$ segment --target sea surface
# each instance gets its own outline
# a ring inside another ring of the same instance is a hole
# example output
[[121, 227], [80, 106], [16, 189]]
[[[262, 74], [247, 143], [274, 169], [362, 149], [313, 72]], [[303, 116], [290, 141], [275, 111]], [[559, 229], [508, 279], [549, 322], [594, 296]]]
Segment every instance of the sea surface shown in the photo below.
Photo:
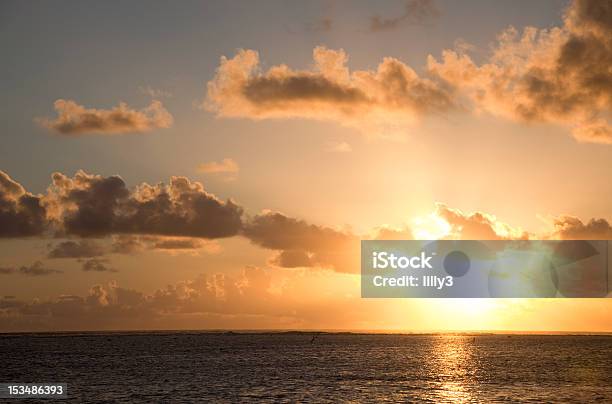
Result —
[[400, 401], [443, 402], [612, 402], [612, 336], [559, 335], [419, 335], [339, 334], [289, 333], [246, 333], [157, 332], [153, 333], [53, 334], [0, 335], [0, 382], [67, 382], [69, 401], [74, 402], [305, 402], [395, 402]]

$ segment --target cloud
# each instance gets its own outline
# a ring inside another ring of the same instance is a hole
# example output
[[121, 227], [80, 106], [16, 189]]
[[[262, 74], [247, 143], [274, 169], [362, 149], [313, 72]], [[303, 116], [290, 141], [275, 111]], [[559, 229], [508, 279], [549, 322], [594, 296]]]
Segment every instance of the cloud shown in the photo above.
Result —
[[404, 5], [404, 13], [398, 17], [390, 18], [383, 18], [379, 16], [374, 16], [370, 18], [370, 32], [376, 32], [393, 30], [405, 24], [415, 25], [430, 22], [436, 19], [441, 15], [440, 11], [433, 0], [407, 0]]
[[220, 251], [220, 245], [213, 240], [204, 240], [196, 238], [170, 238], [166, 237], [162, 238], [158, 237], [151, 240], [150, 248], [158, 250], [195, 250], [204, 249], [208, 252], [213, 253]]
[[32, 264], [28, 266], [21, 266], [18, 271], [20, 273], [24, 275], [31, 276], [43, 276], [64, 273], [60, 270], [50, 269], [45, 267], [41, 261], [37, 261]]
[[312, 259], [312, 254], [301, 250], [284, 250], [280, 252], [270, 260], [270, 264], [276, 266], [284, 268], [292, 268], [309, 267], [313, 267], [317, 265], [316, 261]]
[[147, 250], [154, 250], [172, 253], [188, 252], [193, 253], [202, 250], [210, 254], [214, 254], [221, 251], [221, 246], [214, 240], [186, 237], [166, 237], [142, 235], [121, 235], [112, 237], [110, 252], [118, 254], [135, 254]]
[[280, 118], [299, 118], [334, 121], [344, 125], [382, 136], [396, 136], [393, 130], [402, 129], [423, 115], [446, 112], [457, 107], [452, 93], [432, 80], [420, 77], [413, 69], [394, 58], [384, 58], [375, 71], [350, 71], [346, 65], [349, 56], [342, 50], [332, 50], [319, 46], [313, 50], [314, 66], [308, 70], [294, 70], [285, 65], [274, 66], [266, 72], [260, 71], [258, 52], [251, 50], [240, 50], [237, 55], [230, 59], [222, 57], [215, 78], [207, 84], [207, 96], [204, 106], [222, 117], [261, 119]]
[[60, 225], [64, 234], [86, 237], [100, 237], [115, 234], [136, 234], [197, 237], [213, 239], [234, 236], [239, 232], [241, 225], [242, 208], [230, 200], [224, 202], [205, 191], [201, 183], [191, 181], [184, 177], [171, 177], [169, 185], [162, 184], [152, 185], [144, 183], [134, 189], [129, 189], [119, 176], [104, 177], [79, 171], [72, 179], [59, 173], [53, 174], [53, 183], [46, 196], [45, 200], [54, 221]]
[[142, 93], [149, 96], [153, 99], [170, 98], [173, 96], [170, 92], [163, 90], [154, 88], [150, 86], [141, 86], [137, 89]]
[[118, 254], [135, 254], [140, 252], [144, 249], [144, 245], [139, 237], [135, 236], [127, 235], [121, 235], [117, 236], [113, 236], [111, 244], [111, 252]]
[[134, 323], [145, 324], [147, 329], [158, 319], [175, 319], [184, 316], [192, 319], [197, 315], [205, 316], [214, 313], [220, 315], [282, 315], [289, 310], [284, 309], [278, 298], [270, 293], [271, 278], [268, 272], [256, 267], [246, 267], [238, 277], [219, 274], [208, 276], [200, 276], [193, 280], [180, 282], [157, 290], [150, 294], [120, 287], [114, 282], [104, 285], [93, 285], [85, 296], [63, 295], [54, 299], [25, 301], [5, 298], [0, 298], [0, 328], [4, 331], [8, 329], [32, 329], [34, 324], [42, 329], [101, 329], [134, 328]]
[[336, 153], [348, 153], [352, 152], [352, 148], [350, 144], [346, 142], [336, 142], [334, 143], [329, 143], [327, 146], [326, 150], [327, 152]]
[[96, 243], [87, 240], [73, 241], [70, 240], [61, 242], [55, 245], [48, 254], [48, 258], [89, 258], [104, 255], [104, 249]]
[[75, 101], [59, 99], [54, 102], [54, 107], [58, 114], [57, 118], [53, 119], [45, 118], [40, 118], [36, 121], [42, 126], [63, 135], [76, 136], [87, 134], [101, 134], [106, 135], [128, 133], [139, 133], [148, 132], [158, 128], [169, 128], [173, 123], [173, 118], [160, 101], [154, 99], [149, 106], [140, 110], [130, 109], [125, 103], [121, 103], [117, 106], [109, 110], [89, 108], [79, 105]]
[[24, 188], [18, 183], [13, 180], [4, 172], [0, 170], [0, 238], [15, 237], [26, 237], [40, 235], [45, 230], [46, 222], [46, 212], [41, 203], [41, 198], [26, 192]]
[[436, 207], [435, 215], [445, 221], [449, 226], [448, 232], [443, 238], [473, 240], [524, 239], [529, 239], [529, 234], [519, 228], [515, 228], [498, 220], [494, 215], [482, 212], [465, 213], [458, 209], [450, 208], [444, 204], [438, 203]]
[[[34, 197], [45, 216], [40, 216], [36, 232], [28, 234], [44, 237], [49, 235], [86, 238], [79, 240], [66, 240], [53, 244], [48, 258], [96, 258], [108, 253], [130, 254], [146, 250], [155, 250], [173, 253], [204, 251], [211, 254], [217, 253], [221, 248], [213, 239], [240, 236], [244, 237], [256, 245], [275, 252], [269, 262], [274, 266], [289, 268], [319, 268], [348, 273], [359, 272], [359, 239], [531, 239], [612, 238], [609, 222], [604, 219], [592, 219], [586, 222], [571, 216], [561, 216], [554, 220], [550, 231], [539, 234], [529, 233], [499, 220], [492, 214], [481, 212], [466, 213], [443, 204], [437, 204], [434, 212], [424, 218], [416, 218], [414, 226], [393, 227], [383, 226], [374, 229], [372, 234], [355, 234], [348, 230], [341, 230], [315, 224], [277, 212], [265, 211], [254, 216], [244, 216], [242, 207], [229, 200], [224, 202], [206, 192], [201, 184], [182, 177], [172, 177], [169, 185], [151, 185], [144, 183], [130, 190], [119, 176], [104, 177], [79, 171], [71, 178], [59, 173], [53, 174], [53, 183], [44, 195]], [[0, 178], [3, 202], [15, 212], [15, 203], [28, 193], [17, 183], [5, 174]], [[106, 248], [88, 238], [111, 238]], [[43, 266], [38, 262], [31, 270], [23, 269], [24, 273], [35, 271]], [[23, 237], [23, 232], [16, 236], [5, 233], [3, 237]], [[13, 268], [2, 273], [16, 272]]]
[[612, 240], [612, 226], [607, 220], [602, 218], [598, 219], [592, 219], [585, 223], [577, 217], [565, 215], [554, 219], [553, 223], [554, 229], [552, 233], [552, 238], [572, 240]]
[[203, 163], [198, 166], [198, 171], [202, 173], [208, 174], [221, 175], [225, 175], [227, 180], [234, 180], [239, 172], [240, 168], [237, 162], [230, 158], [225, 158], [219, 162], [211, 161], [213, 162]]
[[285, 267], [296, 267], [303, 266], [329, 268], [341, 272], [359, 272], [359, 238], [349, 233], [339, 231], [326, 227], [310, 224], [302, 220], [295, 219], [278, 212], [265, 212], [245, 222], [243, 229], [243, 235], [248, 238], [251, 242], [264, 248], [275, 250], [280, 252], [271, 262], [277, 265]]
[[[375, 70], [348, 71], [348, 55], [342, 50], [331, 50], [319, 45], [313, 51], [314, 64], [311, 69], [297, 70], [283, 64], [276, 65], [265, 71], [261, 68], [258, 53], [253, 50], [241, 50], [232, 58], [222, 57], [215, 76], [207, 85], [207, 94], [204, 106], [219, 117], [260, 119], [282, 119], [295, 118], [332, 121], [374, 136], [404, 139], [412, 124], [424, 116], [471, 110], [477, 113], [483, 112], [523, 123], [550, 123], [569, 127], [577, 141], [612, 144], [612, 83], [612, 5], [598, 0], [575, 0], [567, 7], [562, 26], [543, 29], [528, 27], [521, 33], [511, 26], [499, 35], [491, 56], [479, 65], [468, 54], [472, 47], [461, 41], [457, 42], [454, 50], [444, 50], [440, 61], [429, 54], [426, 71], [420, 76], [409, 66], [391, 57], [385, 57]], [[374, 30], [390, 29], [413, 19], [435, 15], [433, 2], [415, 0], [407, 2], [407, 12], [402, 16], [390, 19], [374, 18], [371, 25]]]
[[441, 62], [430, 56], [428, 60], [428, 71], [444, 80], [474, 104], [476, 109], [521, 122], [546, 122], [564, 125], [570, 127], [575, 138], [582, 142], [612, 143], [611, 115], [612, 109], [612, 3], [595, 0], [575, 0], [570, 4], [565, 13], [563, 26], [546, 29], [526, 27], [521, 35], [513, 26], [500, 35], [491, 58], [479, 66], [466, 54], [459, 51], [443, 51]]
[[109, 266], [109, 260], [105, 259], [93, 258], [83, 262], [82, 266], [82, 270], [88, 272], [117, 272], [117, 270]]
[[[386, 315], [382, 302], [365, 301], [350, 293], [357, 284], [353, 278], [338, 274], [326, 274], [333, 279], [314, 272], [292, 271], [286, 274], [255, 267], [246, 267], [237, 274], [217, 273], [199, 276], [194, 279], [177, 282], [149, 293], [119, 286], [116, 282], [94, 285], [84, 295], [61, 295], [57, 297], [27, 300], [0, 297], [0, 331], [101, 330], [148, 329], [194, 329], [198, 328], [221, 329], [264, 329], [355, 328], [356, 323], [368, 329], [377, 328], [364, 326], [364, 319], [377, 321]], [[318, 290], [321, 294], [314, 294], [312, 290]]]

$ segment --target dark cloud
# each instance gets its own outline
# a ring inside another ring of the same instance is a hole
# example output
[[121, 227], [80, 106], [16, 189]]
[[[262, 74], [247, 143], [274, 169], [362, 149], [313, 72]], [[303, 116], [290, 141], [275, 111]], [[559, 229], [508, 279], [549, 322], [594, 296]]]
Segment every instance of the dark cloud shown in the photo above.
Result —
[[256, 245], [266, 248], [280, 251], [279, 255], [272, 260], [274, 264], [287, 267], [314, 266], [329, 268], [342, 272], [357, 272], [359, 268], [359, 239], [354, 235], [329, 228], [315, 225], [275, 212], [270, 212], [255, 216], [244, 224], [243, 235]]
[[28, 266], [21, 266], [18, 271], [20, 273], [24, 275], [31, 276], [43, 276], [63, 273], [63, 271], [59, 270], [46, 268], [41, 261], [37, 261], [32, 264]]
[[502, 34], [491, 58], [481, 65], [475, 64], [469, 56], [461, 52], [445, 51], [441, 63], [430, 57], [428, 65], [430, 73], [440, 77], [470, 99], [480, 109], [523, 122], [550, 122], [571, 126], [574, 137], [580, 141], [603, 143], [612, 143], [612, 13], [612, 3], [608, 1], [592, 0], [576, 0], [571, 2], [565, 13], [564, 26], [541, 30], [528, 26], [521, 35], [512, 26]]
[[46, 225], [46, 212], [41, 203], [41, 197], [33, 195], [25, 191], [21, 185], [13, 180], [4, 172], [0, 170], [0, 238], [7, 237], [25, 237], [41, 235], [45, 229]]
[[605, 219], [592, 219], [586, 223], [574, 216], [562, 216], [555, 219], [553, 223], [554, 229], [552, 236], [555, 238], [570, 240], [612, 240], [612, 225]]
[[104, 255], [104, 248], [94, 242], [87, 240], [73, 241], [69, 240], [55, 244], [48, 254], [48, 258], [89, 258]]
[[279, 253], [271, 259], [270, 263], [273, 265], [285, 268], [312, 267], [317, 265], [313, 260], [310, 254], [304, 251], [298, 250], [284, 250]]
[[130, 109], [124, 102], [109, 110], [86, 108], [71, 100], [57, 99], [53, 105], [59, 116], [55, 119], [41, 118], [37, 120], [41, 125], [62, 135], [75, 136], [86, 134], [113, 134], [147, 132], [157, 128], [169, 128], [173, 122], [173, 117], [163, 106], [159, 100], [153, 100], [149, 106], [141, 110]]
[[49, 204], [54, 207], [55, 218], [62, 226], [65, 233], [84, 237], [103, 236], [114, 234], [137, 234], [215, 238], [229, 237], [237, 234], [241, 226], [242, 208], [230, 200], [223, 202], [205, 191], [201, 183], [189, 181], [186, 177], [172, 177], [169, 185], [160, 184], [154, 185], [143, 184], [133, 190], [128, 189], [122, 179], [117, 176], [106, 177], [90, 175], [80, 171], [72, 179], [56, 172], [53, 176], [53, 185], [48, 196]]
[[391, 18], [383, 18], [379, 16], [374, 16], [370, 18], [370, 26], [369, 28], [371, 32], [376, 32], [393, 30], [405, 24], [422, 24], [433, 21], [441, 15], [440, 11], [435, 4], [434, 0], [407, 0], [404, 5], [404, 12], [399, 16]]
[[111, 244], [111, 252], [119, 254], [133, 254], [141, 252], [145, 250], [164, 250], [168, 251], [179, 250], [193, 250], [206, 249], [210, 252], [214, 252], [220, 248], [214, 241], [190, 237], [165, 237], [142, 235], [123, 235], [114, 237]]
[[199, 249], [205, 247], [205, 242], [202, 240], [194, 238], [159, 238], [154, 240], [153, 239], [152, 248], [155, 249], [176, 250], [195, 249]]
[[88, 272], [117, 272], [117, 270], [109, 266], [109, 260], [105, 259], [93, 258], [83, 262], [82, 266], [82, 270]]

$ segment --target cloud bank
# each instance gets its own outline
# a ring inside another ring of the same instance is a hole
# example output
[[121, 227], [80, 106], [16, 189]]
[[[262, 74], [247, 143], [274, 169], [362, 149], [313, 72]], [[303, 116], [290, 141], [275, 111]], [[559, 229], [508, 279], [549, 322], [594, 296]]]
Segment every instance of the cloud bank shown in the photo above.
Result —
[[[3, 238], [16, 238], [30, 236], [72, 238], [49, 245], [48, 258], [89, 259], [86, 270], [108, 271], [100, 257], [110, 254], [133, 254], [146, 250], [156, 250], [170, 253], [203, 251], [213, 254], [221, 249], [214, 240], [229, 237], [245, 237], [253, 244], [273, 252], [269, 262], [273, 266], [288, 268], [318, 268], [347, 273], [359, 273], [359, 240], [364, 239], [487, 239], [612, 239], [612, 225], [604, 218], [582, 222], [579, 218], [563, 215], [554, 218], [550, 232], [540, 234], [530, 233], [501, 221], [491, 214], [484, 212], [466, 213], [439, 203], [427, 220], [417, 220], [414, 225], [397, 228], [382, 226], [373, 230], [372, 234], [355, 234], [350, 231], [315, 224], [277, 212], [267, 211], [251, 216], [244, 214], [244, 208], [230, 199], [223, 201], [206, 191], [201, 183], [192, 181], [184, 177], [172, 177], [169, 184], [151, 185], [144, 183], [130, 189], [119, 176], [104, 177], [79, 171], [72, 178], [60, 173], [53, 173], [52, 183], [45, 194], [36, 196], [27, 193], [22, 186], [0, 170], [0, 229]], [[103, 244], [91, 238], [110, 239], [109, 243]]]
[[151, 185], [144, 183], [130, 190], [119, 176], [104, 177], [88, 174], [80, 170], [73, 178], [57, 173], [53, 174], [53, 183], [45, 197], [45, 202], [49, 210], [52, 221], [57, 224], [64, 234], [85, 237], [100, 237], [116, 234], [138, 234], [199, 237], [212, 239], [233, 236], [237, 234], [241, 226], [242, 208], [230, 200], [224, 202], [204, 190], [201, 183], [191, 181], [184, 177], [172, 177], [168, 185], [163, 184]]
[[101, 246], [90, 240], [81, 240], [77, 241], [67, 240], [54, 245], [48, 254], [48, 258], [90, 258], [100, 256], [104, 254], [104, 250]]
[[18, 268], [12, 267], [0, 267], [0, 275], [22, 274], [23, 275], [37, 277], [50, 275], [59, 274], [63, 273], [63, 271], [54, 269], [47, 268], [41, 261], [36, 261], [30, 265], [23, 265]]

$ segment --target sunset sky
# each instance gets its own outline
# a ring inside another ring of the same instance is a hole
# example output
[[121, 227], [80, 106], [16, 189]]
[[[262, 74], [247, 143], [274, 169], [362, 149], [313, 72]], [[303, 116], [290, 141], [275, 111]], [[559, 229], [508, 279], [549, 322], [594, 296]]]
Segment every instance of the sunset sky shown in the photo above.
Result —
[[131, 329], [267, 329], [607, 331], [612, 331], [612, 299], [493, 300], [361, 299], [359, 285], [359, 239], [500, 239], [612, 239], [612, 4], [598, 1], [465, 1], [419, 0], [376, 2], [339, 0], [298, 2], [273, 1], [97, 2], [2, 1], [0, 8], [2, 146], [0, 150], [0, 331]]

